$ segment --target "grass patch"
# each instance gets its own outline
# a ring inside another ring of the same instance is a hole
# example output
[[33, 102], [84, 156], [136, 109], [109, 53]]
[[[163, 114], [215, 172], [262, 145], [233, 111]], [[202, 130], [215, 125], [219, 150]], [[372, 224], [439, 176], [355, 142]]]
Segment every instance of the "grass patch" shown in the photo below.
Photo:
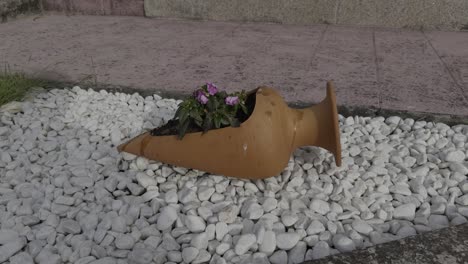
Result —
[[6, 70], [0, 73], [0, 106], [12, 101], [18, 101], [22, 99], [32, 87], [39, 87], [45, 84], [45, 82], [41, 80], [37, 79], [31, 78], [26, 77], [25, 74], [19, 73], [11, 73]]

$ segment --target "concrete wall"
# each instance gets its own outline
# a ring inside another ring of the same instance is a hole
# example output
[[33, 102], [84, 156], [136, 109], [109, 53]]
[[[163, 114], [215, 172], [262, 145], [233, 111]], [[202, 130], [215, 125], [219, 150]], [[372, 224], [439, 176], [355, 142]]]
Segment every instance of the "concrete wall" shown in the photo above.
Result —
[[140, 16], [144, 16], [144, 0], [41, 0], [43, 7], [45, 11], [56, 11], [71, 14], [103, 15], [119, 15]]
[[468, 28], [468, 0], [145, 0], [145, 15], [152, 17], [175, 17], [196, 19], [230, 21], [251, 21], [274, 22], [289, 24], [310, 24], [321, 23], [408, 28], [415, 28], [457, 30]]
[[[405, 28], [420, 29], [459, 30], [468, 29], [468, 0], [41, 0], [45, 11], [56, 11], [73, 14], [150, 16], [148, 17], [181, 18], [223, 21], [271, 22], [290, 24], [314, 24], [321, 23]], [[0, 1], [21, 1], [19, 0], [0, 0]]]

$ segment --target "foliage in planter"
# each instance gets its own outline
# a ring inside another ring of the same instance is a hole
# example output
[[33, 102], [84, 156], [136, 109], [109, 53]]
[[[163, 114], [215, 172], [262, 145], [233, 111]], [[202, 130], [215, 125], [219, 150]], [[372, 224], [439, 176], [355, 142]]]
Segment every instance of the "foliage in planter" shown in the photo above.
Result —
[[200, 131], [207, 132], [208, 130], [221, 128], [229, 126], [235, 127], [239, 127], [244, 118], [249, 115], [252, 109], [246, 105], [247, 95], [245, 91], [237, 92], [229, 94], [224, 91], [219, 91], [217, 87], [212, 83], [208, 83], [195, 91], [192, 96], [184, 100], [179, 106], [175, 114], [175, 117], [164, 126], [151, 131], [151, 135], [160, 135], [171, 134], [166, 132], [175, 126], [180, 140], [189, 132]]

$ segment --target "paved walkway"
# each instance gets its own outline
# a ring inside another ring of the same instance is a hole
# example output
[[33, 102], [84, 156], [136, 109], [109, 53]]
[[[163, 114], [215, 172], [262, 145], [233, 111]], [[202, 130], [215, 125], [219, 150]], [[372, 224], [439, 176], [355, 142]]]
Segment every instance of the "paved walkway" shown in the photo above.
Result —
[[228, 89], [251, 89], [263, 84], [280, 89], [289, 103], [317, 103], [325, 96], [325, 82], [330, 79], [335, 80], [339, 105], [376, 109], [435, 113], [468, 117], [468, 32], [428, 32], [321, 25], [303, 26], [148, 19], [139, 17], [65, 16], [52, 15], [41, 17], [30, 17], [0, 24], [0, 62], [9, 64], [12, 69], [56, 80], [142, 89], [169, 91], [188, 94], [197, 86], [209, 80]]

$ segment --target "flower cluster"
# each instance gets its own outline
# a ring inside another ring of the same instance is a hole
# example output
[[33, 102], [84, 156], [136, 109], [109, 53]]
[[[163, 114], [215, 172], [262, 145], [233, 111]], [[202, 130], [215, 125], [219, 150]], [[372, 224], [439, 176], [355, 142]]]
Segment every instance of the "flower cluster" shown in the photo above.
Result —
[[185, 100], [180, 104], [175, 116], [178, 121], [178, 126], [179, 138], [183, 138], [188, 128], [195, 126], [200, 128], [205, 132], [214, 128], [220, 128], [224, 126], [229, 126], [238, 127], [240, 123], [237, 117], [239, 110], [242, 110], [247, 115], [247, 108], [245, 104], [246, 96], [245, 91], [229, 94], [224, 91], [219, 91], [218, 87], [212, 83], [208, 83], [201, 87], [194, 92], [193, 95]]

